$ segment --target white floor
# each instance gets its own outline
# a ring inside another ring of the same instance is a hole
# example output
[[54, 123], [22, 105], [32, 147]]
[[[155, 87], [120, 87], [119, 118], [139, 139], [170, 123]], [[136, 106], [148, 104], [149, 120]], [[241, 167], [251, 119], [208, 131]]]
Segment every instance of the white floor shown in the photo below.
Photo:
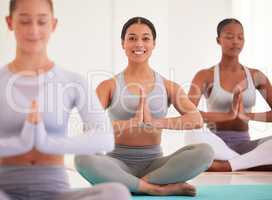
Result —
[[247, 172], [243, 171], [239, 172], [207, 172], [203, 173], [189, 182], [195, 185], [219, 185], [217, 184], [223, 185], [227, 185], [248, 184], [246, 185], [253, 184], [272, 184], [272, 172]]
[[[207, 172], [203, 173], [190, 181], [188, 182], [194, 185], [224, 185], [249, 184], [272, 184], [272, 172], [246, 172], [240, 171], [242, 172]], [[88, 187], [91, 185], [81, 177], [78, 173], [71, 169], [72, 170], [68, 170], [69, 177], [72, 189], [73, 188], [77, 188]]]

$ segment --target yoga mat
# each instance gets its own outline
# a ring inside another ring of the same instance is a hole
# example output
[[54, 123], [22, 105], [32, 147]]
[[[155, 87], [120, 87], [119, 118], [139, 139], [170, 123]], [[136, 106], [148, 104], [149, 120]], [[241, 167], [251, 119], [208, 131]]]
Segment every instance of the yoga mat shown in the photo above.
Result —
[[272, 200], [272, 184], [270, 185], [220, 185], [198, 186], [197, 189], [197, 196], [193, 197], [177, 196], [169, 196], [165, 197], [151, 196], [133, 196], [132, 200]]

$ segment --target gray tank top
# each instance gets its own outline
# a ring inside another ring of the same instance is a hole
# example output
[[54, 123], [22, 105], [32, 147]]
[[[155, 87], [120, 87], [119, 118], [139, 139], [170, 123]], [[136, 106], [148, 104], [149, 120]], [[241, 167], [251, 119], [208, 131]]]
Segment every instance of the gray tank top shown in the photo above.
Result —
[[[108, 109], [108, 113], [111, 120], [126, 120], [134, 117], [134, 116], [139, 104], [139, 95], [134, 94], [129, 91], [124, 78], [124, 71], [115, 76], [116, 87], [112, 97], [111, 103]], [[169, 104], [168, 103], [168, 99], [167, 92], [165, 87], [163, 78], [156, 72], [154, 72], [155, 80], [154, 88], [148, 94], [146, 99], [151, 113], [154, 118], [161, 118], [166, 117]]]
[[[207, 105], [208, 111], [215, 112], [229, 112], [230, 109], [232, 105], [233, 99], [233, 93], [230, 92], [223, 89], [220, 84], [220, 71], [218, 63], [214, 68], [214, 81], [212, 90], [210, 95], [207, 99]], [[247, 89], [242, 93], [243, 97], [243, 100], [244, 108], [246, 112], [250, 112], [252, 107], [255, 105], [256, 99], [256, 90], [249, 70], [245, 67], [243, 67], [245, 71], [247, 82]]]

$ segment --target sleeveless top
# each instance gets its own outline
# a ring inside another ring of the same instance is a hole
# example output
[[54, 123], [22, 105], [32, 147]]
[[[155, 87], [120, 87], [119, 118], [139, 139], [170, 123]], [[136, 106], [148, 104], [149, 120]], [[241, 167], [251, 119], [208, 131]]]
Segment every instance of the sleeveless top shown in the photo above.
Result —
[[[124, 71], [116, 75], [115, 79], [116, 83], [116, 87], [108, 110], [109, 117], [113, 120], [126, 120], [134, 117], [135, 113], [137, 110], [139, 104], [139, 100], [140, 96], [132, 93], [128, 90], [128, 86], [126, 85], [124, 75]], [[161, 75], [154, 71], [155, 83], [153, 89], [148, 93], [146, 98], [152, 117], [157, 118], [162, 118], [167, 115], [167, 111], [169, 106], [167, 92], [164, 83], [164, 81]], [[130, 85], [137, 85], [136, 84], [130, 83]]]
[[[227, 91], [221, 87], [220, 82], [220, 70], [219, 65], [216, 65], [214, 69], [214, 81], [212, 90], [209, 97], [207, 99], [207, 107], [208, 111], [213, 112], [229, 112], [230, 109], [232, 105], [233, 99], [233, 93]], [[247, 88], [242, 93], [245, 112], [250, 112], [252, 107], [255, 105], [256, 99], [256, 90], [249, 70], [245, 67], [243, 67], [246, 75], [247, 84]]]

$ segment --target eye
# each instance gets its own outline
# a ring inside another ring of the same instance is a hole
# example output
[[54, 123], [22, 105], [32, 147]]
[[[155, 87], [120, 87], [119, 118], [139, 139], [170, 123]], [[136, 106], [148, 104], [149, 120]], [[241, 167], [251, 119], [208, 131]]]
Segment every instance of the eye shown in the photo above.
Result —
[[228, 41], [229, 40], [234, 39], [234, 36], [228, 35], [225, 37]]
[[131, 41], [136, 41], [137, 40], [136, 37], [129, 37], [128, 40]]
[[145, 37], [144, 36], [143, 41], [149, 41], [151, 39], [149, 37]]
[[21, 19], [20, 24], [25, 25], [31, 24], [31, 21], [29, 20], [22, 20]]
[[41, 26], [47, 24], [49, 21], [50, 20], [46, 17], [41, 17], [37, 19], [37, 24]]
[[47, 21], [43, 20], [40, 20], [39, 22], [38, 20], [38, 24], [41, 26], [45, 25], [46, 23], [47, 25]]

